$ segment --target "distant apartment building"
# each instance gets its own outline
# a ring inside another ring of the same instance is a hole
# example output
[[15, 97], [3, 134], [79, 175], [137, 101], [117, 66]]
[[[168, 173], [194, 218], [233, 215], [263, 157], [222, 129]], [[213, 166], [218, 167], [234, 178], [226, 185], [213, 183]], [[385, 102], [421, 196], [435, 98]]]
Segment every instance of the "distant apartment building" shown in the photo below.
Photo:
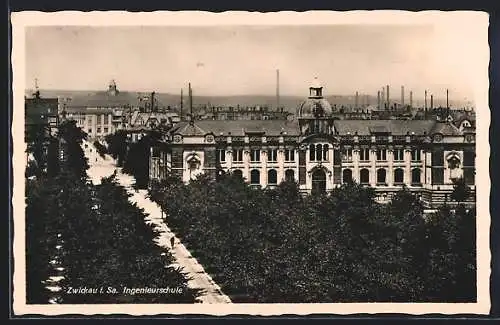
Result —
[[62, 108], [66, 118], [76, 120], [78, 127], [88, 134], [89, 138], [100, 138], [113, 133], [117, 130], [125, 128], [127, 124], [127, 116], [133, 111], [139, 108], [141, 99], [129, 93], [123, 93], [118, 90], [115, 82], [112, 80], [108, 86], [108, 90], [87, 95], [75, 97], [65, 101]]
[[[136, 141], [137, 136], [154, 125], [178, 123], [180, 119], [176, 112], [157, 112], [150, 107], [156, 107], [158, 104], [154, 97], [154, 93], [147, 96], [129, 92], [120, 92], [117, 88], [116, 83], [112, 80], [108, 86], [108, 90], [83, 96], [78, 96], [65, 101], [62, 105], [62, 109], [67, 119], [76, 120], [77, 126], [87, 133], [90, 139], [100, 139], [119, 130], [127, 130]], [[153, 101], [156, 105], [152, 105]]]
[[41, 98], [37, 91], [32, 98], [25, 98], [25, 129], [27, 132], [29, 128], [34, 127], [44, 127], [50, 135], [54, 135], [56, 131], [59, 122], [58, 111], [58, 98]]

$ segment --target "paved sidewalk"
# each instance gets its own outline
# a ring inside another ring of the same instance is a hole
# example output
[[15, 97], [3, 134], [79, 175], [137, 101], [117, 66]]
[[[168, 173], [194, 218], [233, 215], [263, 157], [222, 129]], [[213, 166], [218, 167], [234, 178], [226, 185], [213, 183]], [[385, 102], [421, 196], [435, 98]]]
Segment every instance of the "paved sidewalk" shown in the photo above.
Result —
[[90, 167], [88, 171], [89, 177], [95, 185], [100, 183], [101, 177], [106, 177], [111, 175], [116, 169], [117, 173], [116, 178], [119, 184], [123, 186], [131, 196], [129, 199], [132, 203], [136, 203], [138, 207], [142, 208], [148, 216], [144, 220], [149, 224], [153, 224], [159, 232], [159, 236], [156, 240], [158, 245], [170, 251], [176, 261], [172, 266], [181, 266], [188, 279], [188, 287], [193, 288], [202, 289], [201, 295], [197, 300], [202, 303], [231, 303], [229, 297], [222, 293], [220, 288], [204, 270], [204, 269], [179, 240], [176, 236], [173, 250], [170, 245], [170, 238], [175, 235], [168, 227], [161, 218], [162, 213], [160, 207], [154, 202], [147, 198], [147, 190], [141, 190], [137, 191], [131, 187], [135, 182], [134, 178], [129, 175], [121, 173], [121, 168], [116, 167], [112, 158], [108, 156], [105, 159], [95, 156], [88, 160]]

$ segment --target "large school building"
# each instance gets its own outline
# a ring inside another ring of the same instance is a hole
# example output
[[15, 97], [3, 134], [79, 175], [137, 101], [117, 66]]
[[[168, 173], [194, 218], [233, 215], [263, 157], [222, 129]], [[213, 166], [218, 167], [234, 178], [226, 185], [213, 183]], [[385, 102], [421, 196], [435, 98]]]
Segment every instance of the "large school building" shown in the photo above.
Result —
[[222, 171], [238, 174], [253, 186], [272, 187], [287, 179], [297, 181], [302, 192], [315, 193], [327, 192], [351, 180], [374, 187], [380, 200], [389, 200], [393, 194], [405, 185], [431, 207], [451, 201], [450, 195], [453, 190], [455, 180], [463, 178], [472, 190], [471, 203], [475, 202], [475, 130], [471, 128], [458, 129], [449, 119], [417, 120], [339, 120], [334, 118], [335, 113], [322, 92], [323, 88], [316, 79], [309, 88], [309, 97], [298, 107], [295, 115], [286, 120], [187, 121], [178, 123], [157, 143], [151, 148], [150, 165], [150, 179], [160, 180], [170, 176], [177, 176], [187, 183], [201, 173], [208, 173], [214, 176]]

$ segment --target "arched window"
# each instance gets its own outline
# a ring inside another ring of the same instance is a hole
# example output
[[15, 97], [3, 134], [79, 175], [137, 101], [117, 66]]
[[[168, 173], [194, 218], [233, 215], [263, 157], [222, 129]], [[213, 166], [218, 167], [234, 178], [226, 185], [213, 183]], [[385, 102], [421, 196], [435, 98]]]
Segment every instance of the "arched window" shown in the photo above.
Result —
[[313, 172], [312, 177], [312, 189], [311, 194], [316, 195], [324, 194], [326, 191], [326, 175], [323, 169], [317, 169]]
[[343, 175], [342, 177], [343, 183], [351, 183], [353, 179], [352, 174], [352, 170], [350, 169], [344, 169], [343, 171]]
[[421, 184], [421, 172], [419, 168], [416, 168], [412, 170], [411, 174], [412, 180], [412, 184]]
[[360, 170], [360, 183], [363, 184], [369, 184], [370, 180], [369, 179], [369, 170], [365, 168]]
[[394, 170], [394, 184], [402, 184], [404, 181], [404, 173], [403, 169], [399, 168], [398, 168]]
[[268, 184], [273, 184], [271, 185], [277, 184], [277, 171], [274, 169], [272, 169], [268, 171]]
[[295, 182], [295, 178], [294, 171], [295, 170], [289, 169], [285, 171], [285, 177], [286, 181]]
[[251, 171], [250, 176], [250, 183], [254, 185], [256, 185], [260, 184], [260, 172], [257, 170], [255, 169]]
[[385, 184], [386, 182], [386, 170], [382, 168], [381, 168], [377, 170], [377, 184]]
[[315, 145], [313, 144], [312, 143], [309, 147], [310, 161], [314, 161], [316, 156], [315, 155]]
[[316, 147], [316, 159], [317, 161], [321, 161], [322, 159], [322, 152], [323, 146], [321, 144], [317, 144]]
[[237, 169], [233, 171], [233, 175], [240, 178], [243, 178], [243, 175], [242, 170]]
[[328, 144], [324, 144], [323, 147], [323, 160], [326, 161], [328, 160], [328, 154], [329, 148]]

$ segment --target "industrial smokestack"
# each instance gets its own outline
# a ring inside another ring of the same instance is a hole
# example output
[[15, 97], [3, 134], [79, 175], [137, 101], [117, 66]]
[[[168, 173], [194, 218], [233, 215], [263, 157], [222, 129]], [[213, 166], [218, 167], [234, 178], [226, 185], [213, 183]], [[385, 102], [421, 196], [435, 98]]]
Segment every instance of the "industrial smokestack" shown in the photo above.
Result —
[[192, 96], [192, 92], [191, 85], [189, 82], [188, 86], [189, 88], [189, 96], [190, 118], [191, 120], [195, 120], [193, 118], [193, 113]]
[[448, 110], [449, 107], [449, 92], [447, 88], [446, 90], [446, 106]]
[[379, 110], [380, 108], [380, 94], [381, 94], [379, 90], [377, 93], [377, 106]]
[[358, 91], [356, 91], [355, 98], [355, 108], [358, 108]]
[[387, 108], [390, 108], [390, 104], [389, 89], [389, 85], [387, 85], [386, 88], [387, 104]]
[[385, 89], [386, 88], [382, 87], [381, 94], [381, 105], [385, 107]]
[[401, 104], [403, 107], [405, 103], [404, 100], [405, 99], [404, 92], [404, 86], [401, 86]]
[[279, 109], [280, 105], [280, 97], [279, 86], [280, 88], [279, 79], [279, 69], [277, 69], [276, 72], [276, 79], [277, 77], [276, 84], [276, 93], [277, 109]]
[[413, 93], [411, 90], [409, 96], [410, 96], [409, 101], [410, 108], [411, 107], [413, 107]]
[[181, 91], [180, 106], [180, 120], [184, 119], [183, 118], [183, 90], [181, 87]]
[[151, 112], [155, 112], [154, 99], [155, 94], [154, 90], [151, 94], [151, 103], [150, 110]]
[[432, 111], [433, 107], [433, 96], [431, 93], [430, 100], [430, 108]]
[[425, 90], [424, 97], [424, 115], [427, 120], [427, 90]]

